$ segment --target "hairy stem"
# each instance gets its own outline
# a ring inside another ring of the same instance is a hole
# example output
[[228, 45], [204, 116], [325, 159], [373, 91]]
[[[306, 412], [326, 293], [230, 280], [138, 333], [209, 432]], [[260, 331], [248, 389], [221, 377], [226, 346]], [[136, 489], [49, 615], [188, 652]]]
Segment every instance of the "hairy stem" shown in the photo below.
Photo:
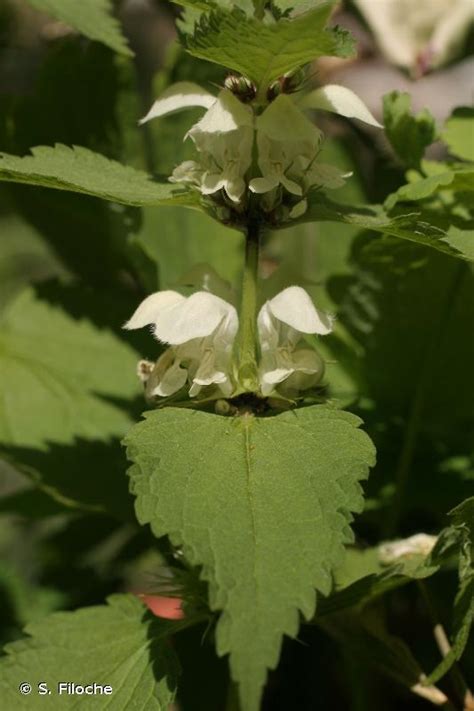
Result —
[[257, 330], [256, 321], [259, 245], [260, 229], [258, 223], [250, 222], [246, 235], [245, 258], [242, 286], [241, 306], [239, 316], [240, 326], [237, 338], [237, 361], [238, 381], [245, 391], [252, 392], [256, 390], [258, 386], [257, 359]]

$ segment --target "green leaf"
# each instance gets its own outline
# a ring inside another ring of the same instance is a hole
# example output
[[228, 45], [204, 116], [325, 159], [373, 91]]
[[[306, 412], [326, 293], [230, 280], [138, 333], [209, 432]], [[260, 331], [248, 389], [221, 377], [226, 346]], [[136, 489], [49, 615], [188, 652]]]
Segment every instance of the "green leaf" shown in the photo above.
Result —
[[98, 329], [85, 320], [76, 321], [60, 309], [35, 298], [33, 292], [27, 288], [12, 302], [4, 313], [0, 326], [1, 388], [7, 408], [2, 411], [0, 419], [0, 440], [5, 444], [44, 447], [47, 440], [65, 444], [78, 436], [94, 439], [122, 433], [131, 420], [118, 402], [135, 397], [139, 392], [135, 374], [137, 354], [110, 332]]
[[386, 134], [396, 154], [404, 164], [410, 167], [418, 167], [427, 146], [435, 141], [437, 132], [435, 120], [428, 110], [424, 109], [415, 116], [411, 111], [411, 98], [409, 94], [395, 91], [384, 96], [384, 125]]
[[312, 10], [291, 19], [282, 19], [272, 24], [266, 24], [254, 18], [248, 17], [240, 10], [236, 9], [232, 12], [219, 10], [202, 17], [193, 35], [184, 37], [186, 49], [193, 55], [238, 71], [256, 83], [263, 92], [271, 82], [285, 73], [320, 56], [351, 56], [353, 52], [353, 43], [348, 33], [338, 28], [324, 29], [333, 8], [333, 1], [329, 0], [320, 4]]
[[[113, 595], [108, 600], [108, 604], [80, 609], [76, 611], [55, 613], [25, 627], [29, 638], [9, 644], [5, 649], [7, 655], [0, 660], [0, 695], [6, 708], [26, 709], [59, 706], [66, 709], [109, 705], [118, 711], [129, 709], [166, 711], [174, 700], [178, 667], [174, 654], [166, 639], [176, 626], [167, 621], [152, 617], [140, 601], [132, 595]], [[70, 681], [84, 685], [94, 683], [112, 686], [112, 695], [95, 696], [93, 704], [90, 697], [63, 694], [59, 698], [58, 683]], [[19, 692], [19, 685], [24, 682], [30, 683], [33, 689], [31, 696], [22, 696]], [[52, 695], [38, 696], [38, 685], [43, 681]]]
[[[363, 230], [369, 230], [396, 237], [430, 247], [434, 249], [459, 258], [468, 260], [469, 258], [445, 241], [447, 234], [440, 228], [424, 220], [421, 212], [415, 212], [389, 216], [381, 205], [373, 205], [355, 206], [336, 203], [321, 193], [315, 192], [308, 197], [308, 209], [304, 215], [290, 224], [325, 221], [341, 223], [355, 226]], [[279, 229], [283, 229], [291, 225], [285, 224]]]
[[308, 618], [314, 614], [315, 589], [327, 594], [331, 587], [331, 571], [341, 560], [344, 544], [352, 540], [350, 511], [360, 511], [363, 499], [358, 481], [366, 477], [375, 455], [369, 438], [357, 428], [361, 421], [355, 416], [323, 406], [315, 406], [261, 419], [248, 414], [233, 418], [173, 408], [146, 413], [146, 420], [136, 425], [126, 439], [129, 458], [135, 463], [130, 470], [132, 490], [137, 497], [136, 510], [140, 524], [150, 523], [155, 536], [169, 535], [173, 544], [181, 546], [190, 563], [202, 566], [202, 575], [209, 582], [211, 609], [224, 610], [216, 628], [218, 654], [230, 654], [231, 673], [240, 686], [243, 711], [257, 711], [267, 669], [276, 667], [283, 633], [294, 637], [298, 629], [298, 609]]
[[453, 165], [423, 161], [422, 166], [427, 174], [426, 177], [416, 171], [409, 172], [407, 176], [410, 182], [402, 186], [385, 200], [385, 205], [390, 211], [398, 202], [407, 201], [419, 201], [435, 195], [439, 191], [474, 191], [474, 168], [469, 166]]
[[442, 134], [442, 138], [450, 150], [450, 153], [459, 158], [470, 161], [474, 161], [474, 109], [471, 107], [460, 107], [454, 111], [451, 117], [446, 121]]
[[86, 194], [126, 205], [147, 206], [166, 204], [178, 204], [194, 207], [199, 207], [197, 199], [189, 192], [167, 183], [156, 183], [145, 173], [112, 160], [82, 147], [68, 147], [57, 143], [56, 147], [41, 146], [31, 149], [32, 155], [21, 157], [0, 153], [0, 180], [40, 186]]
[[78, 502], [91, 507], [104, 509], [125, 517], [129, 509], [129, 499], [117, 441], [127, 430], [132, 420], [130, 401], [141, 392], [135, 374], [138, 354], [108, 330], [97, 328], [85, 319], [76, 320], [59, 308], [40, 300], [28, 288], [7, 306], [0, 322], [0, 388], [3, 397], [0, 413], [0, 444], [17, 466], [46, 491], [70, 506]]
[[453, 615], [453, 626], [451, 643], [451, 649], [442, 661], [429, 676], [429, 683], [435, 683], [444, 676], [456, 661], [460, 659], [466, 647], [474, 620], [474, 497], [466, 500], [450, 512], [450, 517], [459, 537], [460, 545], [459, 572], [459, 588], [454, 602]]
[[29, 0], [30, 4], [37, 9], [46, 13], [69, 25], [91, 39], [101, 42], [122, 55], [134, 56], [121, 30], [120, 23], [112, 16], [113, 6], [111, 0], [69, 0]]

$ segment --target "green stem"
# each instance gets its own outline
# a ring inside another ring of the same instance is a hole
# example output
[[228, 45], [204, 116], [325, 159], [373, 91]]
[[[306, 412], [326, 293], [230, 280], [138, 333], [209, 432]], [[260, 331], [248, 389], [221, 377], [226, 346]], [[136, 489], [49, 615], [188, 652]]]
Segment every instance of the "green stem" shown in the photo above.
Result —
[[252, 392], [256, 390], [258, 386], [257, 351], [257, 328], [256, 323], [259, 244], [260, 228], [258, 224], [250, 222], [247, 230], [245, 252], [245, 260], [242, 285], [241, 307], [239, 317], [240, 326], [236, 344], [238, 381], [245, 391]]
[[[418, 580], [417, 585], [429, 616], [433, 626], [433, 635], [439, 650], [443, 658], [447, 656], [451, 650], [451, 646], [443, 626], [440, 621], [433, 602], [427, 585], [424, 580]], [[461, 708], [465, 709], [472, 708], [472, 704], [473, 696], [456, 661], [454, 661], [449, 671], [454, 692]]]

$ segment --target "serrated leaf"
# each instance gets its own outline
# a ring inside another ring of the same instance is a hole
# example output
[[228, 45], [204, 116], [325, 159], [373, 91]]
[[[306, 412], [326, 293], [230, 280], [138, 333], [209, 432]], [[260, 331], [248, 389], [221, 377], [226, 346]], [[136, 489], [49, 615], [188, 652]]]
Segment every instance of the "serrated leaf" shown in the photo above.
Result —
[[[308, 209], [302, 217], [295, 220], [290, 224], [325, 221], [342, 223], [358, 227], [362, 230], [371, 230], [382, 234], [394, 236], [420, 244], [459, 258], [469, 260], [468, 256], [463, 254], [445, 241], [447, 234], [444, 230], [423, 219], [423, 213], [417, 212], [389, 216], [381, 205], [370, 205], [356, 206], [337, 203], [328, 198], [324, 194], [315, 192], [308, 197]], [[282, 229], [291, 225], [283, 224]]]
[[409, 94], [395, 91], [384, 96], [384, 126], [386, 134], [397, 155], [404, 164], [409, 167], [417, 167], [421, 160], [427, 147], [435, 141], [437, 132], [435, 120], [428, 110], [424, 109], [416, 115], [411, 112], [411, 98]]
[[462, 107], [455, 110], [450, 118], [446, 121], [442, 134], [442, 138], [450, 150], [450, 153], [459, 158], [469, 161], [474, 161], [474, 109], [470, 107]]
[[30, 289], [22, 292], [3, 312], [0, 324], [0, 388], [2, 395], [0, 414], [0, 445], [21, 469], [49, 493], [68, 500], [126, 515], [129, 503], [117, 440], [125, 433], [131, 422], [130, 401], [141, 392], [135, 377], [137, 353], [109, 331], [95, 327], [87, 320], [76, 320], [62, 310], [36, 298]]
[[231, 673], [240, 686], [243, 711], [257, 711], [267, 669], [277, 664], [283, 633], [294, 637], [298, 629], [298, 609], [308, 618], [314, 614], [315, 589], [327, 594], [331, 587], [331, 570], [340, 561], [345, 543], [351, 541], [350, 512], [361, 510], [362, 494], [358, 481], [365, 478], [374, 460], [374, 450], [367, 436], [357, 428], [361, 421], [356, 416], [321, 405], [263, 418], [248, 415], [232, 418], [173, 408], [147, 413], [145, 421], [136, 425], [126, 439], [129, 458], [135, 463], [130, 470], [132, 492], [137, 496], [136, 512], [141, 524], [150, 523], [155, 536], [169, 535], [174, 545], [180, 545], [191, 563], [202, 566], [202, 576], [209, 581], [211, 608], [223, 611], [216, 628], [218, 654], [230, 654]]
[[266, 24], [237, 9], [233, 11], [218, 10], [202, 17], [192, 36], [185, 36], [185, 48], [193, 55], [238, 71], [256, 83], [263, 91], [272, 81], [285, 73], [320, 56], [350, 56], [353, 51], [353, 43], [348, 33], [338, 28], [324, 29], [333, 8], [332, 0], [319, 4], [313, 9], [294, 18], [281, 19], [274, 24]]
[[48, 14], [69, 25], [91, 39], [101, 42], [120, 54], [130, 56], [134, 54], [129, 47], [126, 39], [123, 35], [118, 21], [113, 15], [113, 5], [111, 0], [63, 0], [29, 0], [30, 4], [37, 9]]
[[199, 207], [194, 195], [171, 184], [154, 182], [146, 173], [121, 164], [83, 147], [68, 147], [57, 143], [56, 147], [40, 146], [31, 149], [32, 155], [21, 157], [0, 153], [0, 180], [35, 185], [85, 194], [126, 205], [147, 206], [166, 204], [176, 204]]
[[0, 418], [0, 440], [5, 444], [41, 447], [48, 441], [69, 443], [76, 435], [96, 439], [98, 432], [103, 437], [121, 433], [131, 420], [119, 405], [111, 403], [132, 398], [140, 392], [135, 379], [136, 353], [110, 332], [98, 329], [85, 320], [76, 321], [59, 308], [36, 299], [33, 292], [27, 288], [7, 308], [0, 323], [0, 356], [2, 364], [0, 370], [4, 406]]
[[[114, 595], [108, 598], [108, 604], [80, 609], [76, 611], [55, 613], [27, 626], [26, 631], [29, 637], [6, 646], [7, 655], [0, 660], [0, 697], [5, 708], [27, 709], [49, 707], [59, 704], [63, 709], [84, 708], [109, 705], [118, 711], [132, 709], [152, 711], [166, 711], [174, 699], [178, 667], [174, 654], [166, 639], [176, 625], [152, 616], [138, 599], [131, 595]], [[58, 683], [69, 681], [84, 685], [94, 683], [112, 686], [112, 695], [94, 696], [80, 696], [58, 692]], [[32, 686], [31, 696], [21, 696], [18, 686], [25, 681]], [[37, 692], [40, 682], [46, 683], [51, 695], [39, 696]]]

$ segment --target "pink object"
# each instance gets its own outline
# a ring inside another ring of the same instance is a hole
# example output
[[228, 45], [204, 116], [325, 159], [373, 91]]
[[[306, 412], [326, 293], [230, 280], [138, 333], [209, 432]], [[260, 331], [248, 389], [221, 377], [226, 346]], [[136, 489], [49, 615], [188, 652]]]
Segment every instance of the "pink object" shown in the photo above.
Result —
[[156, 595], [138, 594], [138, 596], [145, 604], [152, 613], [156, 616], [167, 619], [183, 619], [185, 615], [182, 609], [182, 599], [171, 597], [167, 597]]

